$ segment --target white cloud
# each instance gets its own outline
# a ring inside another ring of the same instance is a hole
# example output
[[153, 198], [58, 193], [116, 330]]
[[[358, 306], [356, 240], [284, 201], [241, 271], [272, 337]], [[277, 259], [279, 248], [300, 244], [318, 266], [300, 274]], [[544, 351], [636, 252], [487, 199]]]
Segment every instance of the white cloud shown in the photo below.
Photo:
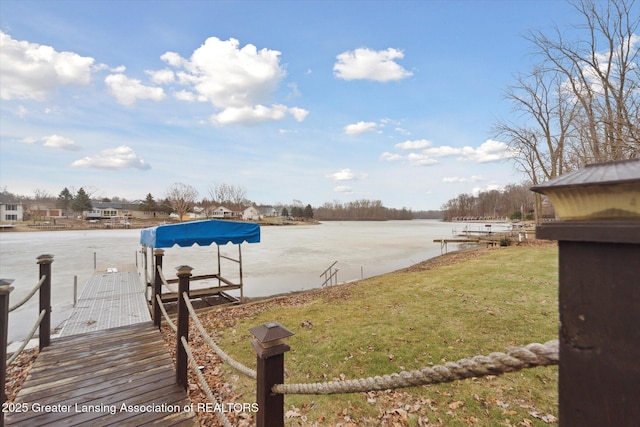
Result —
[[81, 150], [81, 147], [76, 144], [72, 139], [64, 137], [57, 135], [51, 135], [43, 138], [44, 144], [42, 144], [46, 147], [65, 150], [69, 150], [74, 151]]
[[296, 121], [301, 122], [306, 118], [309, 113], [309, 111], [308, 110], [297, 107], [292, 107], [288, 109], [288, 110], [293, 117], [294, 117]]
[[433, 165], [438, 163], [438, 161], [432, 158], [425, 154], [410, 153], [407, 157], [410, 163], [415, 166], [428, 166]]
[[174, 92], [174, 94], [173, 94], [175, 98], [182, 101], [193, 102], [197, 100], [197, 96], [193, 93], [185, 90], [181, 90], [181, 91]]
[[94, 62], [94, 58], [81, 56], [72, 52], [58, 52], [51, 47], [25, 41], [19, 41], [0, 30], [0, 79], [3, 83], [0, 87], [0, 98], [5, 100], [18, 99], [30, 99], [42, 101], [52, 94], [58, 87], [75, 84], [86, 85], [91, 81], [91, 66]]
[[42, 146], [50, 148], [71, 151], [75, 151], [80, 150], [83, 148], [76, 144], [74, 140], [58, 135], [54, 134], [40, 138], [32, 137], [26, 137], [20, 140], [21, 143], [32, 145], [38, 143], [42, 143]]
[[396, 144], [395, 147], [402, 150], [415, 150], [424, 149], [432, 145], [431, 141], [424, 139], [419, 140], [408, 140], [404, 142]]
[[468, 181], [467, 178], [461, 177], [446, 177], [442, 178], [442, 180], [443, 183], [463, 183]]
[[436, 157], [444, 157], [456, 155], [459, 155], [463, 153], [463, 148], [458, 148], [447, 146], [437, 146], [439, 147], [434, 147], [424, 150], [424, 154]]
[[[425, 139], [419, 140], [409, 140], [395, 145], [396, 148], [403, 150], [422, 150], [418, 153], [411, 153], [406, 157], [412, 165], [419, 166], [425, 166], [439, 163], [435, 158], [455, 156], [459, 156], [457, 160], [466, 161], [473, 161], [479, 163], [483, 163], [501, 160], [513, 157], [516, 155], [505, 143], [491, 140], [488, 140], [477, 148], [466, 146], [461, 148], [448, 146], [441, 146], [431, 147], [431, 142]], [[382, 160], [393, 161], [403, 159], [402, 155], [385, 152], [381, 156]], [[473, 176], [470, 181], [476, 181], [484, 179], [480, 176]]]
[[297, 121], [303, 121], [309, 111], [298, 108], [290, 108], [280, 104], [268, 107], [262, 105], [239, 107], [229, 107], [211, 117], [211, 121], [217, 124], [222, 125], [237, 123], [242, 123], [249, 124], [263, 122], [269, 120], [282, 120], [287, 114], [291, 114]]
[[129, 147], [124, 145], [111, 149], [107, 149], [94, 156], [90, 156], [77, 160], [71, 164], [75, 167], [105, 169], [120, 169], [131, 168], [145, 170], [152, 167], [142, 159], [138, 157], [134, 151]]
[[333, 69], [335, 77], [346, 80], [351, 80], [364, 79], [384, 82], [403, 79], [413, 74], [394, 62], [397, 59], [401, 59], [405, 56], [402, 51], [391, 48], [381, 51], [376, 51], [366, 48], [358, 48], [353, 51], [349, 51], [339, 54]]
[[509, 148], [507, 144], [502, 142], [492, 140], [488, 140], [475, 149], [467, 146], [463, 147], [461, 160], [470, 160], [479, 163], [483, 163], [501, 160], [511, 158], [516, 156], [516, 154], [513, 150]]
[[345, 134], [350, 135], [356, 135], [374, 131], [378, 125], [374, 122], [368, 122], [360, 121], [360, 122], [353, 124], [346, 125], [344, 129]]
[[369, 175], [366, 173], [361, 173], [357, 174], [349, 168], [341, 169], [341, 170], [327, 176], [329, 178], [336, 182], [353, 181], [362, 179], [366, 179]]
[[19, 141], [22, 143], [31, 145], [39, 141], [39, 139], [38, 138], [30, 137], [26, 137]]
[[127, 106], [133, 105], [139, 99], [149, 99], [157, 102], [161, 101], [166, 97], [163, 89], [159, 87], [146, 86], [136, 79], [131, 79], [122, 74], [110, 74], [105, 78], [105, 82], [109, 88], [112, 95], [116, 97], [118, 103]]
[[390, 161], [395, 161], [402, 160], [403, 156], [402, 156], [398, 154], [387, 152], [385, 152], [381, 154], [380, 159], [392, 162]]
[[[174, 52], [167, 52], [161, 56], [162, 61], [177, 69], [175, 75], [177, 82], [188, 88], [173, 95], [178, 99], [191, 102], [197, 101], [210, 103], [219, 110], [210, 118], [215, 124], [255, 123], [268, 120], [281, 120], [289, 115], [298, 121], [303, 121], [309, 112], [302, 108], [279, 105], [265, 106], [271, 99], [286, 73], [279, 61], [281, 52], [264, 48], [259, 50], [252, 43], [241, 47], [238, 39], [221, 40], [215, 37], [209, 37], [204, 44], [194, 51], [190, 58], [184, 58]], [[300, 94], [295, 83], [290, 83], [291, 92], [290, 97], [294, 97]]]
[[145, 71], [150, 77], [153, 82], [157, 84], [167, 84], [171, 83], [175, 81], [175, 76], [174, 72], [166, 68], [162, 70], [152, 71]]
[[330, 175], [331, 178], [335, 181], [347, 181], [355, 179], [355, 173], [349, 169], [347, 168], [348, 169], [343, 169]]
[[493, 191], [495, 190], [501, 192], [504, 190], [504, 186], [496, 184], [491, 184], [486, 186], [486, 188], [476, 187], [475, 186], [472, 190], [472, 194], [477, 197], [480, 193], [485, 192]]
[[221, 108], [232, 107], [243, 107], [263, 102], [277, 87], [281, 79], [286, 75], [279, 65], [279, 58], [280, 52], [266, 49], [258, 51], [255, 46], [249, 44], [240, 49], [238, 40], [234, 39], [223, 41], [215, 37], [209, 37], [201, 47], [195, 50], [189, 60], [185, 59], [178, 61], [172, 59], [169, 64], [179, 67], [185, 67], [187, 76], [195, 83], [195, 90], [216, 106]]

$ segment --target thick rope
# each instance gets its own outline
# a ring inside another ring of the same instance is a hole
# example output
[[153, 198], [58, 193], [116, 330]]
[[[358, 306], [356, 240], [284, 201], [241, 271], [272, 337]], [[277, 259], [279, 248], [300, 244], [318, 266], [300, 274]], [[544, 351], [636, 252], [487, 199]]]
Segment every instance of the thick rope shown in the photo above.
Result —
[[177, 327], [170, 318], [167, 312], [161, 299], [160, 295], [156, 295], [156, 300], [163, 315], [166, 321], [172, 330], [176, 333], [177, 333]]
[[479, 355], [469, 359], [465, 358], [458, 361], [412, 371], [405, 371], [388, 375], [352, 380], [305, 384], [277, 384], [272, 387], [272, 392], [282, 394], [331, 394], [364, 392], [408, 387], [454, 381], [460, 379], [490, 375], [496, 375], [532, 367], [554, 365], [558, 364], [559, 358], [559, 343], [557, 339], [541, 344], [535, 343], [522, 347], [515, 347], [508, 349], [506, 353], [495, 352], [485, 356]]
[[257, 375], [256, 371], [249, 368], [233, 359], [218, 346], [207, 332], [201, 323], [190, 301], [186, 292], [184, 292], [183, 295], [186, 305], [192, 319], [206, 342], [222, 360], [241, 373], [253, 379], [257, 379]]
[[29, 300], [33, 297], [33, 296], [40, 288], [44, 282], [46, 278], [46, 275], [43, 275], [35, 286], [25, 298], [13, 306], [9, 308], [9, 312], [11, 312], [15, 310], [23, 305]]
[[6, 366], [8, 366], [15, 361], [25, 348], [28, 343], [33, 337], [36, 331], [40, 325], [46, 313], [45, 309], [41, 310], [41, 311], [37, 321], [28, 335], [22, 343], [18, 350], [14, 352], [10, 358], [6, 362]]
[[157, 265], [157, 269], [161, 280], [163, 284], [170, 292], [178, 294], [178, 291], [171, 287], [168, 282], [164, 275], [161, 267]]
[[[218, 402], [201, 372], [189, 345], [185, 337], [183, 335], [180, 339], [187, 355], [193, 372], [197, 378], [201, 388], [205, 393], [210, 403], [214, 404]], [[217, 414], [220, 420], [225, 427], [233, 427], [223, 411], [216, 411]]]

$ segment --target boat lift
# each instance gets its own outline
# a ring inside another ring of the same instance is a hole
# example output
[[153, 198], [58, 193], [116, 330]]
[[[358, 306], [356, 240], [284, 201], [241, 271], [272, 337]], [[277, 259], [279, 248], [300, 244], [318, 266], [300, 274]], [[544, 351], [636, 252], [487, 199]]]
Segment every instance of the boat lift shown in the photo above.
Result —
[[[158, 269], [154, 255], [155, 249], [171, 248], [175, 246], [184, 247], [190, 247], [196, 244], [200, 246], [209, 246], [215, 243], [217, 247], [217, 273], [208, 274], [191, 277], [190, 281], [217, 279], [218, 286], [189, 290], [190, 298], [220, 297], [230, 302], [242, 302], [244, 297], [243, 292], [243, 276], [241, 243], [260, 243], [260, 225], [255, 223], [218, 220], [205, 220], [181, 223], [162, 225], [141, 230], [140, 241], [142, 246], [143, 266], [145, 273], [145, 282], [148, 290], [152, 288], [156, 270], [160, 274], [169, 292], [161, 295], [162, 302], [170, 302], [178, 300], [178, 292], [169, 285], [178, 282], [178, 279], [165, 280], [162, 269]], [[229, 260], [238, 264], [239, 280], [235, 282], [223, 276], [221, 269], [221, 259]], [[236, 244], [238, 248], [238, 259], [220, 254], [220, 246], [230, 243]], [[239, 299], [227, 293], [232, 290], [239, 290], [241, 295]], [[149, 257], [153, 258], [150, 263]]]

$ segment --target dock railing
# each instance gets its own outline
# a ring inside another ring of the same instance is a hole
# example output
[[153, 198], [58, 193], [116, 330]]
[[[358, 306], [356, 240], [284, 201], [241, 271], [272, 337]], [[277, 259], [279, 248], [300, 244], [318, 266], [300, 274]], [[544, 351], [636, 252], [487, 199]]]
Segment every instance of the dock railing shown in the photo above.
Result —
[[[0, 400], [3, 410], [0, 416], [0, 427], [4, 427], [4, 405], [7, 399], [6, 390], [6, 368], [14, 362], [26, 347], [39, 328], [39, 350], [50, 345], [51, 323], [50, 319], [51, 309], [51, 265], [53, 261], [53, 255], [45, 254], [36, 258], [39, 266], [39, 280], [31, 291], [20, 301], [13, 305], [9, 305], [10, 294], [14, 289], [11, 285], [14, 281], [10, 279], [0, 279]], [[9, 313], [16, 310], [30, 300], [39, 290], [39, 316], [33, 327], [18, 349], [7, 360], [8, 334], [8, 319]]]

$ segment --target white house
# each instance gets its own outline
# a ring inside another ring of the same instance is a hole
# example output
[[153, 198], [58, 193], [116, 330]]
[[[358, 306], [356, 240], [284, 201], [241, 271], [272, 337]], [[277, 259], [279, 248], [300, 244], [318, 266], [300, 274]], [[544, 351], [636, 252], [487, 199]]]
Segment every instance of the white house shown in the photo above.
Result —
[[24, 216], [24, 212], [23, 207], [21, 203], [0, 203], [0, 221], [5, 221], [9, 222], [16, 221], [23, 221]]
[[260, 213], [257, 208], [253, 206], [248, 206], [242, 213], [242, 219], [245, 220], [259, 220], [260, 218]]

